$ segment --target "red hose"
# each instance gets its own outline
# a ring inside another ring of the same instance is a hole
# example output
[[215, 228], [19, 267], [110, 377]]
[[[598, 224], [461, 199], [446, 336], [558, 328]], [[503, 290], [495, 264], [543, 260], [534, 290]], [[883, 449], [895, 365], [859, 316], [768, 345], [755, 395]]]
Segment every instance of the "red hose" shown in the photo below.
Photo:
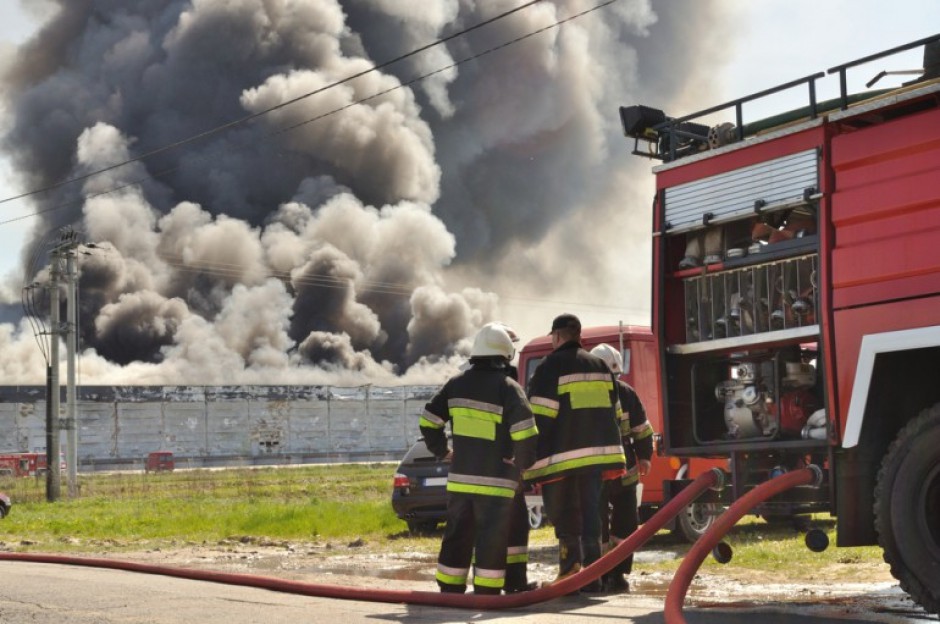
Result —
[[169, 567], [109, 559], [26, 553], [0, 553], [0, 560], [38, 562], [114, 569], [258, 588], [303, 595], [373, 602], [399, 603], [484, 610], [522, 607], [553, 599], [575, 591], [611, 570], [641, 546], [705, 490], [723, 484], [723, 474], [716, 469], [702, 474], [665, 505], [650, 519], [603, 557], [578, 573], [555, 583], [532, 591], [503, 595], [456, 594], [425, 591], [391, 590], [318, 584], [253, 575]]
[[821, 482], [822, 473], [816, 465], [809, 467], [782, 474], [753, 488], [734, 502], [690, 548], [670, 584], [666, 594], [664, 617], [666, 624], [685, 624], [686, 620], [681, 612], [685, 595], [699, 567], [706, 557], [725, 535], [742, 517], [757, 505], [782, 492], [798, 486]]

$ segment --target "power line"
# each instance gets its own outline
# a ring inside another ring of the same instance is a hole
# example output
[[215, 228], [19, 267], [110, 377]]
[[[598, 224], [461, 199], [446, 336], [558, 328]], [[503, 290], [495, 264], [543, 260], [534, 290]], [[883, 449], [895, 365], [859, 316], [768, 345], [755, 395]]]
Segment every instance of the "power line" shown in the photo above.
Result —
[[238, 126], [305, 99], [387, 67], [506, 17], [544, 0], [531, 0], [526, 3], [452, 34], [375, 66], [344, 78], [332, 83], [264, 110], [244, 116], [238, 119], [155, 149], [140, 155], [104, 168], [10, 197], [0, 200], [0, 204], [53, 190], [72, 183], [84, 180], [174, 149]]
[[[480, 27], [543, 0], [535, 0], [414, 51], [365, 71], [343, 79], [304, 95], [242, 119], [134, 158], [57, 184], [0, 200], [3, 203], [48, 191], [73, 182], [83, 180], [185, 144], [271, 112], [287, 105], [337, 86], [371, 72], [387, 66], [402, 59]], [[433, 76], [495, 52], [612, 4], [618, 0], [606, 0], [600, 4], [508, 41], [384, 90], [356, 100], [313, 117], [286, 127], [277, 129], [267, 134], [264, 138], [269, 139], [339, 113], [358, 105], [411, 85]], [[88, 200], [127, 188], [141, 185], [151, 180], [158, 179], [181, 168], [174, 166], [148, 176], [70, 201], [24, 215], [0, 221], [0, 226], [83, 203]], [[234, 148], [253, 147], [258, 141], [252, 140]], [[209, 154], [195, 160], [209, 159]]]

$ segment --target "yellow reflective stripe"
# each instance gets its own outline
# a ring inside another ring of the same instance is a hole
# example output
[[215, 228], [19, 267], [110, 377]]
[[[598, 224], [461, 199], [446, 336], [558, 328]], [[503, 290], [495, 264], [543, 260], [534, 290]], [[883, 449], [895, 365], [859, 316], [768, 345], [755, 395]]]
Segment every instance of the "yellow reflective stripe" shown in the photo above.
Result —
[[502, 414], [482, 410], [468, 407], [450, 407], [448, 411], [452, 419], [463, 418], [468, 418], [497, 423], [502, 423]]
[[492, 441], [496, 439], [496, 425], [502, 422], [502, 415], [474, 408], [463, 406], [454, 406], [449, 408], [449, 413], [452, 418], [453, 434], [468, 437], [478, 438]]
[[576, 381], [559, 385], [558, 390], [559, 394], [568, 394], [572, 409], [583, 409], [603, 407], [612, 407], [610, 393], [613, 388], [613, 381], [609, 379], [605, 381]]
[[473, 582], [475, 586], [494, 588], [500, 589], [504, 587], [505, 583], [505, 577], [495, 578], [482, 577], [475, 574]]
[[538, 435], [538, 430], [534, 425], [525, 429], [511, 432], [510, 436], [513, 441], [518, 441], [526, 439]]
[[467, 574], [464, 574], [462, 577], [448, 574], [446, 574], [440, 570], [438, 570], [435, 575], [436, 580], [446, 584], [452, 585], [465, 586], [466, 582]]
[[593, 454], [556, 461], [552, 461], [556, 457], [550, 457], [535, 464], [530, 469], [525, 471], [523, 477], [527, 480], [536, 479], [587, 466], [607, 464], [625, 464], [625, 456], [621, 448], [620, 452], [609, 452]]
[[636, 484], [639, 480], [639, 474], [636, 472], [628, 472], [628, 474], [621, 479], [621, 484], [625, 486]]
[[560, 407], [560, 403], [556, 400], [538, 396], [534, 396], [529, 399], [530, 405], [533, 413], [545, 416], [552, 418], [556, 417]]
[[452, 423], [453, 435], [458, 436], [470, 437], [492, 441], [496, 439], [496, 424], [492, 422], [488, 422], [464, 417], [454, 419]]
[[632, 429], [631, 434], [634, 440], [641, 440], [653, 435], [653, 430], [651, 425], [647, 422]]
[[550, 418], [554, 418], [558, 415], [558, 410], [546, 407], [532, 403], [532, 410], [534, 414], [545, 416]]
[[446, 491], [453, 492], [512, 498], [515, 496], [515, 489], [496, 486], [478, 485], [474, 484], [458, 483], [449, 480], [447, 484]]
[[429, 420], [423, 416], [419, 420], [419, 427], [423, 427], [435, 429], [442, 429], [443, 426]]
[[507, 549], [507, 564], [520, 563], [528, 563], [528, 546], [509, 546]]
[[425, 409], [419, 420], [419, 426], [435, 429], [441, 429], [444, 427], [445, 423], [444, 419], [437, 415]]

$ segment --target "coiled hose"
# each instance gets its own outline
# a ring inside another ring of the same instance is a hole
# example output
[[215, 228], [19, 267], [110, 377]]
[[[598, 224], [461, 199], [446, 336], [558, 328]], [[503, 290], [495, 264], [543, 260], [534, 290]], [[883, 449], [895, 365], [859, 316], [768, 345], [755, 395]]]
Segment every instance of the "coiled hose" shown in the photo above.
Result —
[[262, 576], [171, 567], [109, 559], [26, 553], [0, 553], [0, 560], [73, 565], [113, 569], [234, 585], [246, 586], [302, 595], [372, 602], [398, 603], [483, 610], [516, 608], [547, 601], [575, 591], [610, 571], [636, 550], [707, 489], [723, 487], [724, 481], [723, 473], [716, 468], [699, 476], [632, 534], [603, 557], [574, 575], [532, 591], [503, 595], [486, 595], [443, 593], [426, 591], [392, 590], [319, 584]]
[[822, 470], [813, 464], [805, 468], [782, 474], [755, 487], [736, 500], [691, 547], [684, 558], [670, 584], [666, 594], [664, 616], [666, 624], [686, 624], [682, 609], [684, 599], [691, 582], [705, 558], [718, 544], [729, 530], [747, 513], [757, 505], [782, 492], [798, 486], [812, 484], [817, 488], [822, 480]]

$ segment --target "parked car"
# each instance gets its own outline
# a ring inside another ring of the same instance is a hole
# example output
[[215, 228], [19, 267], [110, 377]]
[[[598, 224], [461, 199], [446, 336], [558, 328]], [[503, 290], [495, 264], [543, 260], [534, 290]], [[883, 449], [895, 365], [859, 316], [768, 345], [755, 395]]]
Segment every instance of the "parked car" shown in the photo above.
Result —
[[[449, 470], [449, 462], [439, 460], [428, 451], [423, 438], [419, 438], [406, 453], [397, 468], [393, 479], [392, 506], [397, 516], [406, 522], [410, 532], [418, 534], [435, 530], [439, 524], [446, 520], [446, 487]], [[540, 528], [545, 521], [541, 495], [534, 491], [526, 492], [530, 528]]]
[[12, 502], [8, 495], [4, 493], [0, 492], [0, 519], [4, 518], [9, 512], [12, 506]]

